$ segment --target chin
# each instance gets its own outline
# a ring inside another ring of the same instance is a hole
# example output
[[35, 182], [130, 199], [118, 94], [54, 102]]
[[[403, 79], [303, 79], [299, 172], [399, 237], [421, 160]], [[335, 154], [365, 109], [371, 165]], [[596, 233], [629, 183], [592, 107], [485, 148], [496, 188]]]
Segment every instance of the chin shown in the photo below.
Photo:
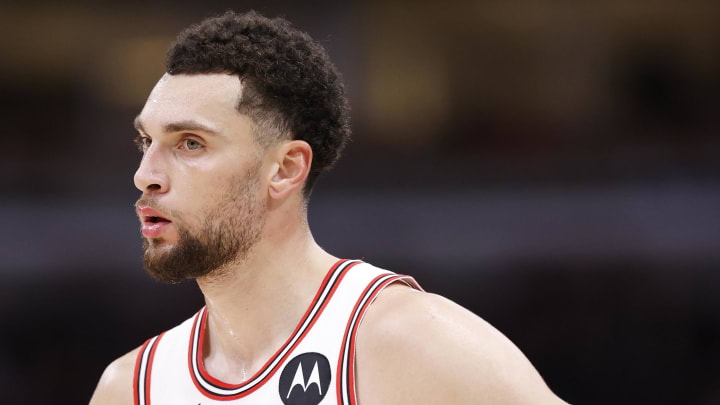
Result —
[[162, 248], [167, 249], [175, 246], [176, 242], [165, 238], [159, 237], [157, 238], [144, 238], [144, 245], [148, 248]]

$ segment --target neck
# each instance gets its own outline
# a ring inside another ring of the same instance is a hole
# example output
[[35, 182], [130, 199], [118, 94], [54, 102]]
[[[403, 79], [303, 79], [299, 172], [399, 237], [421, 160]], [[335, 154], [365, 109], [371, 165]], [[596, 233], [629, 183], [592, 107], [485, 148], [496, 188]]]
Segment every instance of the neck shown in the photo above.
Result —
[[248, 380], [281, 347], [290, 336], [310, 304], [326, 273], [338, 259], [319, 248], [306, 225], [295, 227], [296, 232], [289, 232], [286, 226], [273, 234], [278, 236], [268, 237], [267, 227], [262, 238], [252, 249], [248, 258], [217, 279], [206, 278], [197, 280], [206, 301], [208, 315], [203, 349], [204, 367], [214, 377], [229, 383], [238, 383]]

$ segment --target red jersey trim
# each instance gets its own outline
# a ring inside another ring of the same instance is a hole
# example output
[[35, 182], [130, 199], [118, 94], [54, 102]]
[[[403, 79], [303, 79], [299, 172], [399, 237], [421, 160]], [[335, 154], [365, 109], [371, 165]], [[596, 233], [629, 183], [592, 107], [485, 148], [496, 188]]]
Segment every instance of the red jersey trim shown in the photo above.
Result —
[[334, 294], [343, 278], [351, 268], [358, 264], [362, 261], [340, 260], [334, 264], [325, 277], [312, 302], [292, 334], [281, 348], [266, 362], [264, 366], [247, 381], [240, 384], [230, 384], [219, 380], [209, 375], [203, 366], [202, 354], [207, 316], [207, 307], [201, 309], [195, 318], [190, 336], [188, 355], [188, 362], [191, 378], [197, 389], [204, 395], [209, 398], [222, 401], [234, 400], [250, 394], [262, 386], [271, 378], [292, 352], [312, 328]]
[[355, 364], [355, 342], [358, 328], [367, 310], [384, 288], [393, 283], [399, 281], [403, 281], [412, 288], [422, 291], [424, 291], [412, 277], [403, 275], [397, 275], [393, 273], [379, 275], [370, 282], [358, 299], [352, 312], [348, 320], [338, 360], [336, 375], [336, 385], [337, 403], [340, 405], [357, 405], [355, 386]]
[[134, 370], [133, 385], [133, 391], [134, 405], [140, 405], [139, 388], [139, 373], [140, 367], [145, 350], [152, 338], [145, 341], [141, 347], [139, 351], [137, 356]]
[[150, 405], [150, 388], [153, 362], [157, 347], [165, 332], [153, 338], [147, 340], [143, 345], [138, 355], [136, 362], [133, 381], [134, 405]]

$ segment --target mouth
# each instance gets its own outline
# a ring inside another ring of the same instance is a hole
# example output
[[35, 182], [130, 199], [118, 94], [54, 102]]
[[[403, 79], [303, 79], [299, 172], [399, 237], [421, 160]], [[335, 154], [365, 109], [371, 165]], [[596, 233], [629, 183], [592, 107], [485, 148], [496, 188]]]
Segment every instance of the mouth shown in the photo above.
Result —
[[165, 218], [158, 216], [146, 216], [143, 222], [148, 223], [152, 223], [167, 222], [171, 222], [171, 221]]
[[164, 217], [160, 212], [148, 207], [138, 207], [137, 211], [142, 223], [141, 231], [143, 236], [147, 238], [157, 238], [167, 231], [169, 226], [172, 224], [172, 221]]

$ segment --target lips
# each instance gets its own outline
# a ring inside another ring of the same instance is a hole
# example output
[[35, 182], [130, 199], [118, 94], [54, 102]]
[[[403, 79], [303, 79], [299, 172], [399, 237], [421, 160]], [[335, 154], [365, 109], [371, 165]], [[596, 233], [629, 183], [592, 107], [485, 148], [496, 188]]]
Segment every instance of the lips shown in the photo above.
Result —
[[172, 223], [172, 221], [168, 219], [160, 212], [148, 207], [138, 207], [137, 211], [142, 223], [141, 233], [147, 238], [158, 238]]

